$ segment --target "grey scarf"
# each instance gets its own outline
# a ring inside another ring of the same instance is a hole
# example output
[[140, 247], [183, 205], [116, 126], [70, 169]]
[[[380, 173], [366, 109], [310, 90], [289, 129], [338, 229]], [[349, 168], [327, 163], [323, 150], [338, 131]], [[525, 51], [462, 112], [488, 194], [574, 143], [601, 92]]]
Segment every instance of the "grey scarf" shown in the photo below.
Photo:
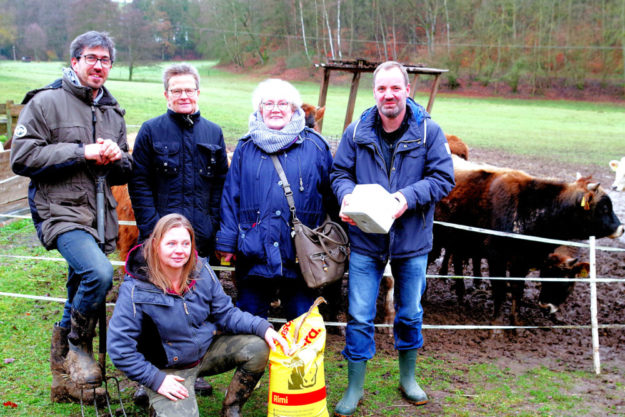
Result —
[[282, 129], [278, 130], [271, 129], [266, 126], [260, 112], [256, 111], [250, 115], [249, 122], [249, 133], [245, 136], [250, 136], [253, 142], [266, 153], [271, 154], [275, 153], [287, 147], [295, 142], [301, 132], [305, 127], [305, 123], [304, 112], [299, 108], [294, 112], [290, 121]]

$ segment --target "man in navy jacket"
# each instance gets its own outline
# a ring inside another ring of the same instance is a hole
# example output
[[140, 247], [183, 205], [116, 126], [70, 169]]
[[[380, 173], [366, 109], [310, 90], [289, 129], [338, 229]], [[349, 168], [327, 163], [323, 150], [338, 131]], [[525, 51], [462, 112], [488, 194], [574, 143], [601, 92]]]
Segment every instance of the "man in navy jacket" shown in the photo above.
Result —
[[[160, 218], [171, 213], [179, 213], [189, 219], [196, 233], [197, 248], [200, 256], [209, 257], [214, 251], [214, 238], [218, 228], [220, 201], [226, 174], [228, 169], [226, 148], [221, 127], [200, 116], [198, 103], [200, 80], [197, 70], [189, 64], [174, 64], [165, 69], [163, 77], [167, 107], [167, 113], [144, 122], [136, 138], [133, 154], [133, 175], [129, 185], [129, 192], [139, 232], [140, 243], [147, 238]], [[197, 393], [209, 393], [213, 389], [208, 383], [198, 378], [195, 388]], [[140, 401], [145, 391], [139, 390], [134, 401]]]
[[[413, 404], [421, 405], [427, 402], [427, 396], [415, 380], [415, 368], [417, 351], [423, 344], [421, 332], [423, 314], [421, 299], [426, 283], [427, 256], [432, 247], [432, 229], [435, 203], [447, 195], [454, 186], [453, 166], [448, 144], [442, 131], [422, 107], [409, 98], [410, 89], [407, 72], [400, 63], [389, 61], [379, 65], [374, 74], [374, 97], [377, 105], [365, 111], [358, 120], [348, 126], [344, 133], [335, 156], [331, 177], [333, 191], [341, 204], [341, 219], [349, 224], [351, 251], [349, 270], [349, 319], [346, 330], [346, 346], [342, 353], [348, 361], [348, 388], [335, 409], [335, 416], [352, 416], [362, 396], [367, 361], [375, 355], [374, 328], [373, 320], [376, 314], [376, 300], [380, 282], [386, 263], [390, 260], [392, 272], [395, 279], [395, 297], [397, 309], [394, 325], [395, 346], [399, 353], [400, 382], [399, 387], [405, 398]], [[396, 220], [387, 235], [362, 232], [352, 219], [342, 213], [343, 209], [349, 205], [352, 192], [356, 184], [381, 184], [398, 202], [397, 209], [393, 216]]]

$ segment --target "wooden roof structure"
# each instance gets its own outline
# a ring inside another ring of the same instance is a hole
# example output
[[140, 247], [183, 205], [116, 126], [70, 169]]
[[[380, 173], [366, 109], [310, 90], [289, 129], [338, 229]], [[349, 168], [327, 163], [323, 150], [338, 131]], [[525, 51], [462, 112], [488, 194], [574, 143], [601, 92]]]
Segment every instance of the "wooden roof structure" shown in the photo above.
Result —
[[[362, 59], [354, 60], [332, 60], [326, 63], [315, 64], [315, 68], [322, 68], [324, 72], [318, 102], [319, 107], [325, 106], [326, 102], [330, 76], [332, 71], [337, 71], [350, 72], [353, 74], [348, 103], [345, 116], [344, 129], [351, 123], [355, 106], [355, 102], [360, 79], [360, 74], [364, 72], [374, 72], [380, 62], [373, 62]], [[410, 96], [414, 98], [418, 78], [421, 74], [434, 76], [434, 80], [431, 87], [429, 98], [426, 110], [430, 113], [433, 106], [434, 100], [438, 90], [441, 74], [449, 71], [445, 69], [427, 68], [422, 65], [403, 64], [409, 74], [413, 74]], [[323, 119], [318, 122], [319, 131], [322, 130]]]

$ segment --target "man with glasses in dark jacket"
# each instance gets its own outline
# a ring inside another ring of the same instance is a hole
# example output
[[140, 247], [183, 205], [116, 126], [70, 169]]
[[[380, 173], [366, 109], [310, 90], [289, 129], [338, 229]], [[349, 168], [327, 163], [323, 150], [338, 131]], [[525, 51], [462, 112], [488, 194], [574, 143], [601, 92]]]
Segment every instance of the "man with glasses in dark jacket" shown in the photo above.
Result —
[[[144, 122], [137, 136], [133, 150], [133, 174], [129, 184], [129, 192], [139, 232], [139, 242], [145, 241], [160, 218], [171, 213], [178, 213], [189, 219], [195, 231], [199, 256], [210, 257], [214, 252], [214, 240], [219, 224], [219, 210], [222, 191], [228, 168], [226, 148], [221, 127], [201, 116], [198, 101], [200, 93], [200, 77], [195, 67], [182, 63], [168, 66], [163, 72], [164, 94], [167, 101], [167, 113]], [[195, 393], [208, 395], [213, 391], [208, 382], [198, 377], [195, 387]], [[141, 388], [135, 395], [135, 402], [147, 401], [147, 395]]]
[[[374, 326], [377, 294], [385, 266], [389, 260], [395, 281], [395, 297], [397, 308], [394, 325], [395, 348], [399, 351], [400, 389], [405, 398], [413, 404], [422, 405], [429, 400], [414, 378], [417, 350], [424, 344], [421, 332], [423, 314], [421, 299], [426, 283], [427, 256], [432, 247], [432, 236], [434, 205], [451, 191], [454, 185], [453, 165], [448, 144], [442, 131], [421, 106], [409, 98], [410, 88], [406, 69], [398, 62], [390, 61], [379, 65], [374, 74], [374, 97], [377, 105], [365, 111], [356, 122], [347, 127], [337, 150], [331, 175], [332, 188], [342, 206], [340, 218], [348, 223], [351, 249], [349, 268], [348, 307], [349, 318], [346, 330], [346, 346], [342, 353], [348, 361], [348, 388], [335, 409], [334, 416], [350, 416], [355, 413], [358, 403], [364, 394], [366, 363], [375, 355]], [[380, 184], [398, 201], [394, 216], [395, 220], [388, 234], [367, 233], [359, 229], [353, 219], [342, 213], [349, 205], [356, 184]]]
[[[54, 325], [51, 348], [50, 363], [52, 374], [51, 401], [56, 402], [81, 401], [93, 402], [94, 392], [98, 400], [103, 399], [104, 389], [100, 387], [102, 380], [101, 370], [93, 357], [92, 344], [99, 311], [112, 284], [113, 268], [106, 255], [114, 251], [118, 230], [116, 206], [110, 187], [127, 183], [130, 176], [132, 160], [128, 152], [124, 112], [110, 93], [104, 86], [115, 58], [115, 48], [112, 40], [106, 33], [91, 31], [78, 36], [70, 45], [71, 67], [64, 69], [62, 78], [43, 88], [29, 92], [23, 101], [26, 105], [20, 114], [12, 142], [11, 159], [12, 169], [16, 174], [30, 177], [29, 202], [38, 237], [47, 249], [57, 249], [68, 263], [67, 298], [62, 320]], [[100, 242], [96, 209], [96, 180], [105, 177], [104, 192], [104, 241]]]

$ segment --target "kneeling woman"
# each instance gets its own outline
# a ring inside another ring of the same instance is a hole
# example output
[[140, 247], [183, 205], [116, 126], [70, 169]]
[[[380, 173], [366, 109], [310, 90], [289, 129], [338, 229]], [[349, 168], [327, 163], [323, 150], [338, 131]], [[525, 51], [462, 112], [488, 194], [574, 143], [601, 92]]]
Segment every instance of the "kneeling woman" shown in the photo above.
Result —
[[270, 348], [275, 349], [275, 342], [279, 342], [286, 352], [288, 345], [265, 319], [243, 312], [234, 306], [206, 261], [196, 255], [193, 229], [186, 218], [176, 213], [161, 217], [149, 239], [130, 252], [126, 265], [127, 274], [121, 287], [113, 316], [109, 323], [108, 350], [112, 362], [131, 379], [147, 387], [151, 405], [159, 416], [199, 416], [193, 385], [197, 376], [220, 374], [237, 367], [223, 403], [222, 416], [240, 416], [240, 410], [264, 372]]

